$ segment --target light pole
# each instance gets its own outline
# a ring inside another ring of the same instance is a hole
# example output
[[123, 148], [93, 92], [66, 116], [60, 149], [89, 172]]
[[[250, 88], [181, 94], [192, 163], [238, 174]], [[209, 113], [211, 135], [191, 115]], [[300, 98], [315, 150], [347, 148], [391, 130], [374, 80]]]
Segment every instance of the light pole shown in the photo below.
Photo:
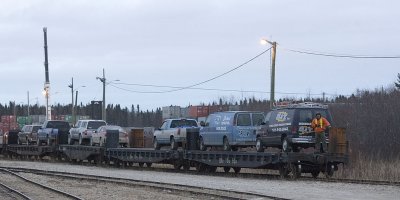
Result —
[[271, 79], [270, 104], [270, 109], [272, 109], [275, 101], [275, 68], [276, 50], [276, 42], [272, 42], [265, 39], [262, 39], [261, 42], [261, 44], [265, 45], [268, 44], [272, 45], [272, 49], [271, 47], [272, 52], [272, 56], [271, 71]]
[[115, 80], [108, 82], [106, 82], [107, 79], [105, 77], [105, 71], [103, 67], [103, 76], [102, 78], [98, 77], [96, 77], [96, 79], [101, 81], [103, 85], [103, 94], [102, 111], [102, 120], [106, 121], [106, 110], [105, 105], [106, 107], [105, 96], [105, 91], [106, 85], [107, 85], [115, 81], [119, 81], [120, 80]]
[[[74, 90], [73, 78], [72, 77], [72, 81], [70, 85], [67, 86], [70, 88], [71, 88], [72, 100], [71, 104], [72, 120], [72, 124], [75, 124], [76, 122], [76, 113], [75, 109], [76, 103], [75, 101], [75, 107], [74, 104], [74, 91], [78, 92], [77, 91], [77, 89], [83, 87], [87, 87], [83, 85], [84, 86], [80, 86]], [[77, 99], [77, 94], [76, 97]]]

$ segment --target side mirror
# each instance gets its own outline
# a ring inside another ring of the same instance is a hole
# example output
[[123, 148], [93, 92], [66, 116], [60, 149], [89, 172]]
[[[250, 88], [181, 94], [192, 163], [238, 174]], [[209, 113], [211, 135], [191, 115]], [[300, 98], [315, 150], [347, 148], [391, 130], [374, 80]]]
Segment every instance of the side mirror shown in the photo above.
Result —
[[206, 125], [204, 121], [201, 121], [200, 124], [200, 126], [204, 127]]
[[262, 122], [261, 125], [266, 125], [266, 123], [264, 122]]

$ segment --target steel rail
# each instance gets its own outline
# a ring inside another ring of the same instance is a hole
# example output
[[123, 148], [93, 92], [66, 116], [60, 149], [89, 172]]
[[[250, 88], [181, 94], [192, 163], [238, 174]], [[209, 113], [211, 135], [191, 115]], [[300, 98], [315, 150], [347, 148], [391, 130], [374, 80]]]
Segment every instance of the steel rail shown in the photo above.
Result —
[[[212, 197], [220, 198], [239, 199], [244, 199], [237, 196], [245, 196], [257, 198], [265, 198], [277, 200], [287, 200], [289, 199], [276, 197], [257, 193], [237, 191], [219, 189], [195, 186], [190, 186], [182, 184], [169, 183], [167, 184], [162, 182], [154, 181], [147, 181], [136, 179], [120, 178], [104, 176], [82, 174], [76, 173], [41, 170], [36, 169], [18, 168], [7, 168], [10, 170], [16, 172], [25, 172], [43, 175], [58, 177], [78, 179], [93, 181], [99, 181], [112, 183], [119, 184], [125, 184], [129, 186], [136, 185], [144, 186], [149, 187], [161, 189], [167, 189], [182, 192], [187, 192], [201, 194], [206, 195]], [[226, 193], [224, 194], [216, 194], [218, 193]]]
[[70, 198], [77, 200], [82, 200], [81, 198], [63, 191], [47, 186], [31, 180], [24, 177], [6, 168], [2, 167], [0, 167], [0, 170], [4, 172], [8, 173], [17, 177], [28, 182], [43, 188], [57, 193]]
[[32, 200], [32, 199], [21, 192], [6, 185], [2, 183], [0, 183], [0, 186], [13, 193], [16, 194], [24, 199], [28, 200]]

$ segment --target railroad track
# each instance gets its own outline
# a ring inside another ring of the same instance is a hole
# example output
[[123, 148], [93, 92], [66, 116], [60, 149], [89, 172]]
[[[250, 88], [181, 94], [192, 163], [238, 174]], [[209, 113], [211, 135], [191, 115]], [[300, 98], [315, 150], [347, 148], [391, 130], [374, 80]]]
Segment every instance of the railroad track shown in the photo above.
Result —
[[[202, 175], [216, 177], [214, 176], [223, 177], [233, 177], [246, 178], [257, 179], [264, 180], [262, 179], [277, 180], [282, 180], [281, 176], [277, 174], [253, 173], [249, 172], [241, 173], [234, 173], [230, 172], [228, 173], [220, 171], [214, 173], [198, 172], [195, 170], [189, 170], [187, 171], [170, 168], [163, 168], [147, 167], [133, 166], [125, 167], [121, 166], [118, 168], [124, 168], [129, 169], [131, 168], [136, 170], [155, 171], [161, 172], [176, 173], [185, 173], [193, 175]], [[304, 181], [317, 181], [324, 182], [351, 183], [355, 184], [378, 185], [389, 185], [400, 186], [400, 182], [392, 181], [383, 181], [354, 179], [332, 178], [326, 178], [322, 177], [314, 178], [310, 176], [305, 176], [304, 175], [299, 177], [295, 180]], [[294, 178], [289, 177], [285, 180], [291, 180], [295, 181]], [[106, 165], [102, 165], [103, 167]]]
[[2, 183], [0, 183], [0, 195], [4, 200], [13, 199], [17, 199], [30, 200], [31, 198], [25, 195], [21, 192]]
[[0, 168], [0, 176], [1, 186], [15, 195], [22, 199], [46, 199], [50, 198], [59, 199], [70, 199], [81, 200], [81, 198], [68, 193], [39, 183], [24, 177], [12, 171], [5, 168]]
[[[199, 174], [208, 176], [229, 177], [238, 177], [242, 178], [263, 179], [278, 180], [283, 179], [279, 175], [275, 174], [255, 173], [230, 173], [222, 172], [210, 173], [198, 172], [194, 170], [189, 170], [187, 171], [174, 169], [169, 167], [143, 167], [133, 165], [135, 166], [120, 166], [117, 168], [122, 168], [139, 170], [152, 171], [164, 172], [173, 173], [185, 173], [193, 175], [199, 175]], [[387, 181], [365, 180], [344, 179], [342, 178], [321, 178], [323, 177], [315, 178], [304, 176], [302, 176], [298, 178], [298, 180], [307, 181], [333, 182], [360, 184], [377, 185], [389, 185], [400, 186], [400, 182], [394, 181]], [[99, 164], [98, 167], [116, 167], [113, 165]], [[80, 164], [82, 165], [93, 166], [93, 164], [84, 162]], [[291, 178], [286, 178], [289, 179]]]
[[[60, 178], [72, 179], [86, 181], [100, 182], [104, 183], [105, 182], [113, 184], [119, 184], [129, 186], [137, 186], [148, 187], [156, 189], [166, 190], [178, 192], [183, 192], [187, 193], [198, 194], [212, 198], [217, 199], [267, 199], [282, 200], [286, 200], [285, 198], [281, 198], [260, 194], [247, 192], [243, 192], [228, 190], [216, 189], [203, 187], [191, 186], [180, 184], [167, 183], [131, 179], [110, 177], [102, 176], [90, 175], [66, 172], [48, 171], [34, 169], [18, 168], [6, 168], [6, 169], [15, 173], [30, 173], [38, 175], [49, 176]], [[1, 170], [5, 168], [0, 167]]]

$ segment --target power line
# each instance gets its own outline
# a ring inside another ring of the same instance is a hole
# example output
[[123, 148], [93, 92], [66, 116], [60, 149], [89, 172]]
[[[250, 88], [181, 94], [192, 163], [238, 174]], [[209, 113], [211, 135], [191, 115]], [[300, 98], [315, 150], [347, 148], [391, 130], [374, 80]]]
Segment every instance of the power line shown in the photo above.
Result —
[[380, 56], [362, 55], [358, 55], [342, 54], [324, 53], [311, 51], [299, 50], [298, 50], [287, 48], [282, 47], [281, 49], [297, 53], [312, 55], [321, 56], [331, 57], [346, 58], [365, 59], [396, 59], [400, 58], [400, 56]]
[[257, 55], [248, 60], [236, 67], [228, 71], [216, 76], [201, 82], [199, 82], [195, 84], [184, 87], [183, 87], [176, 89], [166, 91], [152, 92], [155, 93], [166, 93], [173, 92], [181, 90], [187, 89], [203, 84], [211, 81], [221, 77], [234, 71], [244, 66], [262, 55], [269, 51], [272, 47], [265, 50]]
[[[129, 83], [112, 83], [114, 84], [110, 84], [110, 86], [126, 91], [134, 93], [163, 93], [159, 91], [141, 91], [128, 89], [117, 86], [118, 85], [127, 85], [136, 86], [147, 87], [166, 88], [181, 89], [185, 87], [174, 86], [158, 85], [147, 84]], [[268, 94], [271, 92], [252, 90], [244, 90], [228, 89], [208, 88], [203, 88], [194, 87], [190, 88], [185, 89], [198, 90], [212, 91], [231, 92], [238, 92], [255, 93], [259, 93]], [[322, 93], [316, 94], [318, 93], [309, 94], [311, 93], [305, 93], [285, 92], [274, 92], [278, 94], [289, 95], [307, 95], [318, 96], [322, 95]], [[333, 94], [325, 93], [325, 95], [334, 96], [337, 94]]]

